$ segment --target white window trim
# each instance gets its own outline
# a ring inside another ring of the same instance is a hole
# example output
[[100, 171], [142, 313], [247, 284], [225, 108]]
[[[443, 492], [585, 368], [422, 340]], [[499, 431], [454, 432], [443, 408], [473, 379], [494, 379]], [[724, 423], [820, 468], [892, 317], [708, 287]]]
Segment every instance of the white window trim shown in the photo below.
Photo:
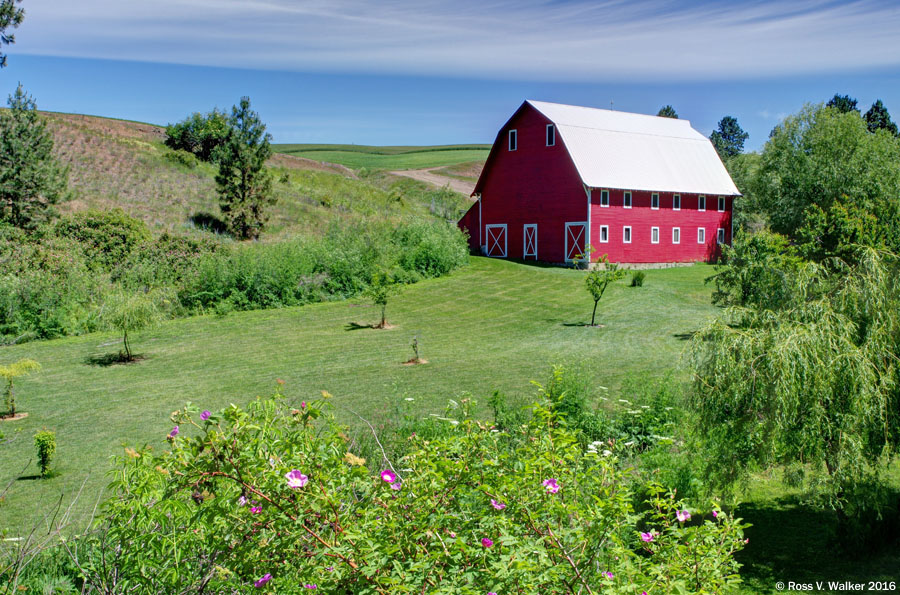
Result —
[[585, 251], [588, 244], [589, 244], [587, 236], [589, 233], [587, 222], [566, 222], [565, 225], [564, 248], [564, 258], [565, 262], [573, 262], [573, 259], [568, 258], [569, 250], [568, 244], [569, 232], [569, 227], [574, 226], [584, 226], [584, 234], [583, 238], [584, 246]]
[[725, 197], [723, 196], [719, 196], [718, 199], [718, 212], [725, 212]]
[[[658, 244], [660, 243], [659, 234], [659, 227], [651, 227], [651, 244]], [[656, 239], [655, 241], [653, 240], [654, 234], [655, 231]]]
[[[609, 243], [609, 225], [601, 225], [599, 228], [599, 235], [598, 237], [599, 243]], [[606, 240], [603, 239], [603, 234], [604, 230], [606, 233]]]
[[[551, 124], [546, 125], [545, 138], [547, 141], [546, 146], [550, 147], [555, 146], [556, 135], [555, 132], [555, 125]], [[552, 134], [552, 139], [551, 138], [551, 132]], [[553, 140], [550, 142], [548, 141]]]
[[[625, 191], [623, 194], [623, 208], [630, 209], [632, 208], [632, 203], [633, 199], [631, 191]], [[628, 199], [628, 201], [626, 204], [625, 199], [626, 195]]]
[[[497, 258], [506, 258], [508, 253], [508, 233], [507, 224], [489, 224], [485, 226], [485, 233], [487, 241], [490, 242], [490, 228], [503, 228], [504, 231], [503, 236], [504, 241], [503, 254], [499, 256], [490, 256]], [[486, 250], [485, 255], [489, 257], [490, 245], [486, 243]]]
[[706, 196], [704, 195], [699, 195], [698, 198], [698, 208], [697, 210], [701, 212], [705, 212], [706, 210]]
[[725, 242], [725, 229], [723, 228], [717, 228], [717, 233], [716, 237], [718, 245], [719, 244], [724, 244]]
[[[610, 206], [610, 194], [609, 190], [601, 189], [600, 196], [600, 207], [607, 208]], [[604, 202], [604, 195], [605, 197], [605, 205]]]
[[[659, 193], [652, 193], [651, 196], [651, 209], [654, 210], [659, 210], [659, 201], [660, 203]], [[655, 198], [656, 206], [653, 206], [654, 202], [654, 196]]]
[[[537, 224], [523, 224], [523, 260], [532, 257], [536, 260], [538, 251], [538, 245]], [[534, 254], [527, 253], [526, 231], [529, 227], [534, 229]]]
[[[682, 210], [681, 209], [681, 195], [679, 194], [673, 194], [673, 203], [672, 209], [676, 211]], [[675, 204], [675, 201], [676, 197], [678, 200], [678, 205], [676, 208]]]
[[517, 150], [517, 129], [510, 129], [508, 132], [508, 150], [511, 152]]
[[675, 244], [680, 244], [680, 228], [678, 227], [673, 227], [672, 230], [672, 243]]
[[[623, 226], [623, 243], [628, 244], [632, 243], [632, 238], [631, 236], [632, 230], [631, 226]], [[627, 230], [627, 235], [625, 234]]]
[[705, 238], [705, 228], [701, 227], [697, 229], [697, 243], [700, 244], [704, 244], [706, 243]]

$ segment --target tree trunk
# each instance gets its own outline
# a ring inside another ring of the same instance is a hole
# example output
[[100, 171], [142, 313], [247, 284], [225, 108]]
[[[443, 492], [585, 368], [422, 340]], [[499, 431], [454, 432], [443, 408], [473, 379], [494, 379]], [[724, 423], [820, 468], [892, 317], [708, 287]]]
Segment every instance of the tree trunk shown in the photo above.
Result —
[[590, 326], [594, 327], [595, 323], [595, 317], [596, 311], [599, 301], [600, 300], [595, 300], [593, 309], [592, 314], [591, 322]]
[[123, 342], [125, 351], [126, 361], [132, 361], [132, 356], [128, 342], [127, 335], [127, 330], [124, 331]]
[[13, 384], [12, 379], [9, 378], [5, 393], [5, 401], [8, 412], [10, 416], [14, 417], [16, 412], [15, 409], [15, 403], [13, 391]]
[[381, 320], [380, 327], [385, 329], [386, 325], [386, 313], [385, 315], [386, 308], [386, 304], [382, 304], [381, 316]]

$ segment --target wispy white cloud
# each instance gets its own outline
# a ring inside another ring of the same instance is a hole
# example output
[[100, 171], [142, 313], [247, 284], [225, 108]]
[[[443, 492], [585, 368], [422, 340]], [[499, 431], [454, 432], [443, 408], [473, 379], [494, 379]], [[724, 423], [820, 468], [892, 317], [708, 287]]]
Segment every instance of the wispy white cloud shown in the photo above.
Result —
[[730, 2], [707, 2], [690, 6], [675, 0], [628, 1], [624, 0], [480, 0], [154, 0], [43, 0], [29, 4], [15, 51], [40, 55], [118, 59], [261, 69], [438, 75], [483, 78], [562, 80], [599, 82], [609, 80], [737, 79], [805, 73], [835, 72], [900, 65], [900, 12], [893, 3], [864, 0], [840, 3], [822, 0]]

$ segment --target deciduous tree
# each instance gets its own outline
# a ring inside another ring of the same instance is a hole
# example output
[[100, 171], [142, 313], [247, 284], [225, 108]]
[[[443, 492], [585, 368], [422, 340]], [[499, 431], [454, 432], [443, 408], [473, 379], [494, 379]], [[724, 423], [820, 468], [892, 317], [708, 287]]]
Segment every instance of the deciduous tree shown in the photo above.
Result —
[[0, 365], [0, 378], [4, 379], [6, 383], [4, 390], [4, 402], [7, 416], [16, 416], [16, 404], [14, 390], [14, 380], [19, 377], [28, 375], [33, 371], [39, 370], [40, 366], [36, 361], [29, 359], [21, 359], [11, 364], [5, 365]]
[[607, 255], [603, 254], [598, 260], [594, 268], [589, 271], [585, 279], [586, 290], [591, 294], [594, 302], [590, 326], [595, 326], [595, 317], [598, 304], [610, 283], [624, 278], [626, 274], [625, 270], [619, 269], [618, 264], [609, 262]]
[[108, 325], [122, 333], [124, 351], [121, 355], [121, 360], [125, 362], [132, 362], [135, 358], [129, 343], [128, 334], [150, 327], [158, 323], [162, 316], [161, 301], [157, 295], [137, 292], [123, 292], [112, 294], [107, 300], [102, 309], [101, 316]]
[[228, 121], [229, 129], [225, 142], [215, 151], [214, 159], [220, 164], [216, 179], [222, 213], [232, 233], [243, 239], [257, 239], [268, 217], [265, 209], [276, 202], [276, 198], [272, 193], [272, 177], [264, 166], [272, 151], [270, 146], [271, 136], [265, 132], [266, 128], [256, 112], [251, 110], [249, 97], [242, 97], [239, 106], [233, 107], [231, 116]]
[[53, 139], [37, 110], [34, 99], [25, 93], [20, 84], [8, 100], [9, 109], [0, 113], [0, 222], [5, 222], [21, 228], [32, 228], [56, 214], [53, 206], [65, 198], [67, 185], [67, 170], [57, 162], [53, 155]]

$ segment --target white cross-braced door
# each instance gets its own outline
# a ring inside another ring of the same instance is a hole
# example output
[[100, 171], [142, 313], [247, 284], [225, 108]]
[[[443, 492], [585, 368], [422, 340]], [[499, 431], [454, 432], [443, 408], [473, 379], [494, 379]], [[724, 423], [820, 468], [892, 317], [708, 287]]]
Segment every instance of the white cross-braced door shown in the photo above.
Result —
[[537, 260], [537, 224], [525, 224], [523, 230], [523, 260], [532, 259]]
[[486, 236], [486, 241], [485, 254], [490, 257], [506, 258], [507, 254], [507, 224], [493, 224], [485, 226]]
[[565, 224], [565, 258], [568, 263], [576, 258], [580, 259], [584, 257], [586, 241], [586, 230], [587, 226], [585, 222], [570, 222]]

